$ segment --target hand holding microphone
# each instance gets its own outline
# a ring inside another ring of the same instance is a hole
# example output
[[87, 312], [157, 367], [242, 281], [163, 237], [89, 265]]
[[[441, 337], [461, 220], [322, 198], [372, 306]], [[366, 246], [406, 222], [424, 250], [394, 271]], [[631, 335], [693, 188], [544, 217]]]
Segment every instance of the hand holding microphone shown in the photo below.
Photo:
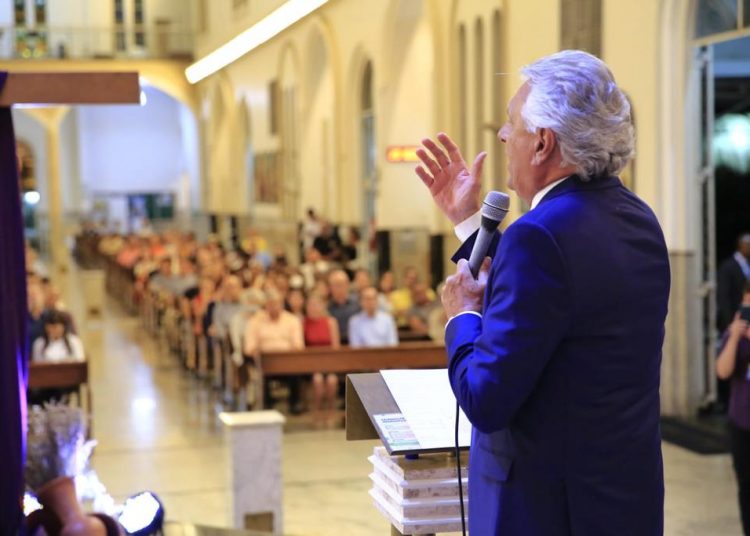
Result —
[[442, 301], [448, 317], [450, 318], [461, 312], [470, 311], [481, 312], [484, 294], [490, 267], [490, 259], [487, 255], [495, 232], [500, 223], [507, 213], [509, 204], [509, 199], [507, 195], [500, 192], [489, 192], [481, 209], [482, 223], [476, 238], [469, 261], [463, 260], [459, 261], [456, 274], [447, 278], [442, 297]]

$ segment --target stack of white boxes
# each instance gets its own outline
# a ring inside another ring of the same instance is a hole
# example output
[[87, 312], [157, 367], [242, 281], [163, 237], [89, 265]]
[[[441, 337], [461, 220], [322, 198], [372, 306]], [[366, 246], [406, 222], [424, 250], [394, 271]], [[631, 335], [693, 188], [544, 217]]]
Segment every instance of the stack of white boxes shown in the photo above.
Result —
[[[373, 471], [370, 475], [373, 485], [370, 493], [378, 510], [403, 534], [416, 535], [461, 531], [460, 505], [455, 456], [446, 453], [424, 454], [413, 460], [400, 456], [390, 456], [384, 447], [376, 447], [373, 454], [369, 459], [373, 466]], [[462, 453], [461, 460], [465, 507], [467, 504], [467, 484], [468, 480], [467, 463], [468, 458], [466, 453]]]

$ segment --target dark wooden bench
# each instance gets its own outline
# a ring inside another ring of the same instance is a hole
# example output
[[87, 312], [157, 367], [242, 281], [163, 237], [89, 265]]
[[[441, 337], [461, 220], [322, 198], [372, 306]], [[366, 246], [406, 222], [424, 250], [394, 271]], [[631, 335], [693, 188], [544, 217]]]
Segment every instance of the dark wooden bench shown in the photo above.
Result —
[[443, 368], [447, 366], [445, 346], [429, 342], [414, 342], [404, 343], [394, 347], [362, 348], [343, 347], [337, 350], [326, 348], [309, 348], [301, 351], [291, 352], [267, 353], [261, 357], [260, 367], [264, 376], [278, 376], [312, 374], [317, 372], [326, 373], [345, 373], [378, 371], [382, 369], [409, 368]]
[[[29, 365], [28, 384], [28, 389], [64, 389], [77, 388], [79, 395], [79, 406], [86, 400], [86, 405], [84, 409], [88, 414], [88, 436], [92, 436], [93, 410], [91, 392], [89, 384], [89, 366], [87, 361], [51, 362], [32, 361]], [[85, 386], [85, 397], [83, 392]]]
[[340, 374], [377, 371], [385, 369], [445, 368], [447, 364], [445, 346], [429, 342], [413, 342], [391, 347], [367, 348], [356, 348], [344, 347], [337, 350], [329, 348], [309, 348], [301, 351], [268, 353], [262, 355], [254, 370], [254, 378], [256, 389], [256, 401], [255, 408], [261, 409], [263, 405], [263, 392], [266, 378], [272, 377], [305, 375], [317, 373], [336, 373]]

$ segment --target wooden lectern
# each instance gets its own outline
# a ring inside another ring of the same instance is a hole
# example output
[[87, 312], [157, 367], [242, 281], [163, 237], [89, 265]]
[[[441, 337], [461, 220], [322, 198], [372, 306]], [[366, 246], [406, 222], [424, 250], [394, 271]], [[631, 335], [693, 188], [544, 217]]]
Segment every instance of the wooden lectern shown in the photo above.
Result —
[[[400, 414], [400, 409], [380, 373], [348, 375], [346, 381], [346, 437], [347, 441], [379, 439], [384, 445], [377, 448], [369, 459], [373, 466], [373, 471], [370, 475], [373, 485], [370, 494], [376, 507], [391, 523], [391, 536], [419, 535], [461, 531], [460, 506], [455, 456], [451, 444], [441, 448], [423, 449], [416, 445], [393, 445], [377, 423], [376, 416]], [[468, 452], [462, 448], [461, 460], [464, 501], [466, 505], [468, 474]]]

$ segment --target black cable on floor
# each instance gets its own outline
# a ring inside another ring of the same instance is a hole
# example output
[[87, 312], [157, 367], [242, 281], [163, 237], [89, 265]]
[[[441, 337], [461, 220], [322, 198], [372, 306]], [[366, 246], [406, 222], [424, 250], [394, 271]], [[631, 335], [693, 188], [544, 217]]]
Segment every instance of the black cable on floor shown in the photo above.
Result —
[[459, 442], [459, 421], [460, 411], [458, 401], [456, 403], [455, 434], [455, 451], [457, 471], [459, 494], [461, 518], [462, 532], [463, 536], [467, 535], [466, 528], [465, 513], [463, 493], [463, 488], [461, 470], [461, 464]]

